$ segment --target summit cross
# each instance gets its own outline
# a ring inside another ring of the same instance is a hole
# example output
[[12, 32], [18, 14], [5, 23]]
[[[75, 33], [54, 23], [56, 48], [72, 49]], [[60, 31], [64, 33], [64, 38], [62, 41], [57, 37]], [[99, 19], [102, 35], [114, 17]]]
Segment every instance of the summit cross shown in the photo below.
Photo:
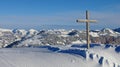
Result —
[[85, 21], [86, 25], [86, 35], [87, 45], [87, 49], [91, 48], [90, 47], [90, 41], [89, 28], [89, 23], [92, 22], [96, 22], [96, 20], [89, 20], [89, 13], [86, 9], [86, 19], [85, 20], [79, 19], [75, 21], [78, 22], [83, 22], [84, 23]]

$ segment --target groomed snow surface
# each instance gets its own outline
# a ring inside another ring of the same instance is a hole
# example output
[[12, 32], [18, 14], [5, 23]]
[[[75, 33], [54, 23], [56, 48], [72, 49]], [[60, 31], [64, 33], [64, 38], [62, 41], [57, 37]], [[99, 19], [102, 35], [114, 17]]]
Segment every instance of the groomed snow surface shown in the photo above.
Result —
[[60, 45], [54, 46], [56, 45], [48, 46], [33, 47], [21, 48], [1, 48], [0, 51], [0, 67], [120, 67], [120, 46], [103, 45], [97, 44], [91, 44], [91, 48], [87, 50], [85, 45], [75, 44], [77, 45], [73, 45], [59, 46]]

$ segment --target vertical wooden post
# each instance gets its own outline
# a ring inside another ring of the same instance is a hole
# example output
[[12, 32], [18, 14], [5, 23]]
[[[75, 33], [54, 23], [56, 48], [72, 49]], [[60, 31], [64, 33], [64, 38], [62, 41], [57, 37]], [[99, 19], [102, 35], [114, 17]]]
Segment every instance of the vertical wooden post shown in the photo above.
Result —
[[[91, 48], [90, 47], [90, 42], [89, 29], [89, 23], [90, 22], [86, 21], [86, 36], [87, 40], [86, 38], [87, 42], [87, 49]], [[86, 9], [86, 20], [89, 20], [89, 13]]]

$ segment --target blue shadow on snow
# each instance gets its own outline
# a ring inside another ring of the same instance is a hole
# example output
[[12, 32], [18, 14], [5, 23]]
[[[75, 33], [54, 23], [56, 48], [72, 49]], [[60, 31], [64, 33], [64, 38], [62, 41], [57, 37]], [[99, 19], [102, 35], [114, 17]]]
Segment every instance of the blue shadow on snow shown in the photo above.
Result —
[[120, 51], [120, 46], [119, 46], [115, 48], [115, 51], [119, 53]]
[[[83, 48], [87, 48], [87, 44], [81, 45], [75, 45], [77, 44], [73, 45], [70, 47], [74, 47]], [[100, 44], [90, 44], [90, 48], [92, 48], [96, 46], [100, 46]]]
[[38, 48], [47, 48], [49, 50], [55, 52], [53, 51], [58, 51], [60, 49], [58, 47], [54, 47], [48, 46], [41, 46]]
[[58, 52], [63, 53], [74, 54], [79, 55], [85, 58], [86, 58], [86, 50], [74, 49], [69, 49], [65, 50], [62, 50]]

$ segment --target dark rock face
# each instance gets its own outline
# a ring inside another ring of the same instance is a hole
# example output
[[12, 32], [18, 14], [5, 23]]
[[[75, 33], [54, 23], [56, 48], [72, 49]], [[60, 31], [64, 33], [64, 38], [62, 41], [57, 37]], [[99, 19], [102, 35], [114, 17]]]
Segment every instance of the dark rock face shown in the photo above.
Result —
[[120, 28], [116, 28], [118, 29], [114, 29], [114, 31], [119, 32], [120, 32]]
[[70, 32], [69, 31], [68, 35], [73, 36], [79, 33], [79, 31], [75, 30], [74, 30]]
[[109, 44], [120, 44], [120, 35], [119, 37], [109, 36], [102, 36], [98, 37], [92, 37], [91, 40], [92, 43], [96, 43]]

